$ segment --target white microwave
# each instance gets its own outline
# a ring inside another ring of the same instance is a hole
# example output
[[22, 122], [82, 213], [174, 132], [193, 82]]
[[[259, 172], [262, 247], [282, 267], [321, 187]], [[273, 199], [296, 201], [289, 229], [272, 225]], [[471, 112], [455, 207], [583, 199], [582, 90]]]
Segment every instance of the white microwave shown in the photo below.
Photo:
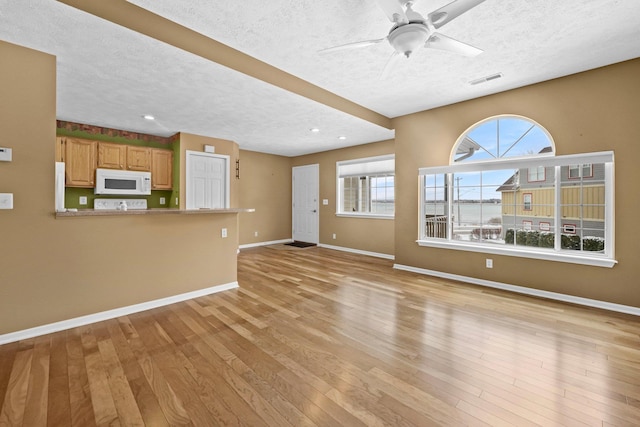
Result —
[[151, 195], [151, 172], [146, 172], [104, 169], [98, 168], [96, 171], [96, 179], [95, 194], [114, 195]]

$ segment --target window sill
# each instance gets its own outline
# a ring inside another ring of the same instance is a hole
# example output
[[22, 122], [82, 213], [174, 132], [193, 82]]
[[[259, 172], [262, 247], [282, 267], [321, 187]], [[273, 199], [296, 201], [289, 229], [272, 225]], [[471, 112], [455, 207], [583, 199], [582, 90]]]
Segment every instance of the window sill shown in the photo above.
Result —
[[568, 253], [561, 253], [538, 250], [530, 248], [516, 248], [500, 246], [489, 244], [484, 244], [472, 243], [474, 244], [446, 241], [424, 240], [418, 240], [416, 241], [420, 246], [476, 252], [519, 257], [551, 261], [570, 263], [593, 266], [611, 268], [618, 262], [614, 259], [608, 258], [603, 255], [594, 254], [590, 255], [576, 255]]
[[368, 213], [336, 213], [337, 218], [338, 217], [348, 217], [355, 218], [378, 219], [385, 219], [392, 220], [394, 219], [394, 215], [384, 215]]

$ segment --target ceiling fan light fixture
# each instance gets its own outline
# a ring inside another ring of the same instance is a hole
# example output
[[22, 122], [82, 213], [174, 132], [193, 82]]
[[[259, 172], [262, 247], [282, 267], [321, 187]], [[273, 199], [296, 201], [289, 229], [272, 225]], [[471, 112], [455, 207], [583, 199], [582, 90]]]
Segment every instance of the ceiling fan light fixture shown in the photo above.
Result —
[[412, 23], [397, 27], [389, 34], [388, 39], [390, 44], [398, 53], [402, 54], [408, 58], [415, 50], [422, 48], [428, 39], [430, 34], [428, 29], [425, 25], [417, 23]]

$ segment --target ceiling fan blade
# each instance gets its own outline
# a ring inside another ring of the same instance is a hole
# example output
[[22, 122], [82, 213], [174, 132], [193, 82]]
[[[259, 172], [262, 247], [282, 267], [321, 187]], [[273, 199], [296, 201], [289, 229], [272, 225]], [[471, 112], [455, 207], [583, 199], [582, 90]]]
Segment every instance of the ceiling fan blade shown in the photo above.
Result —
[[433, 26], [437, 29], [485, 1], [486, 0], [458, 0], [450, 3], [432, 12], [428, 15], [428, 19]]
[[453, 52], [470, 57], [478, 55], [483, 52], [483, 50], [439, 33], [433, 33], [429, 38], [425, 44], [425, 47], [438, 49]]
[[369, 40], [363, 41], [353, 42], [342, 45], [332, 47], [319, 50], [318, 53], [328, 53], [342, 50], [355, 49], [364, 47], [379, 43], [386, 40], [386, 36], [385, 38]]
[[399, 0], [376, 0], [376, 2], [383, 11], [387, 16], [390, 21], [394, 23], [407, 23], [408, 21], [406, 14]]
[[380, 76], [380, 80], [386, 80], [394, 69], [399, 61], [402, 57], [397, 51], [394, 51], [391, 55], [387, 61], [383, 70]]

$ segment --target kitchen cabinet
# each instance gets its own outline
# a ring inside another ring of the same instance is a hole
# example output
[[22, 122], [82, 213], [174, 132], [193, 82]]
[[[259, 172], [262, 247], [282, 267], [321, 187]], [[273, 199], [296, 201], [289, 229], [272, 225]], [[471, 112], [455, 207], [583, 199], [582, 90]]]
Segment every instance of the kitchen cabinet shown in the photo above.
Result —
[[114, 169], [125, 169], [125, 165], [127, 158], [127, 146], [122, 144], [118, 144], [102, 142], [98, 142], [98, 151], [97, 164], [99, 168]]
[[95, 171], [97, 167], [97, 142], [93, 141], [75, 138], [66, 137], [61, 139], [64, 146], [63, 154], [65, 165], [65, 176], [66, 186], [71, 187], [78, 187], [93, 188], [95, 185]]
[[155, 149], [151, 149], [151, 155], [152, 163], [151, 170], [152, 190], [168, 190], [172, 189], [172, 178], [173, 172], [172, 168], [173, 160], [173, 153], [171, 150], [161, 149]]
[[56, 137], [55, 154], [55, 161], [58, 162], [64, 162], [64, 156], [65, 138], [61, 137]]
[[136, 171], [151, 171], [151, 150], [149, 147], [127, 146], [127, 165], [126, 169]]

